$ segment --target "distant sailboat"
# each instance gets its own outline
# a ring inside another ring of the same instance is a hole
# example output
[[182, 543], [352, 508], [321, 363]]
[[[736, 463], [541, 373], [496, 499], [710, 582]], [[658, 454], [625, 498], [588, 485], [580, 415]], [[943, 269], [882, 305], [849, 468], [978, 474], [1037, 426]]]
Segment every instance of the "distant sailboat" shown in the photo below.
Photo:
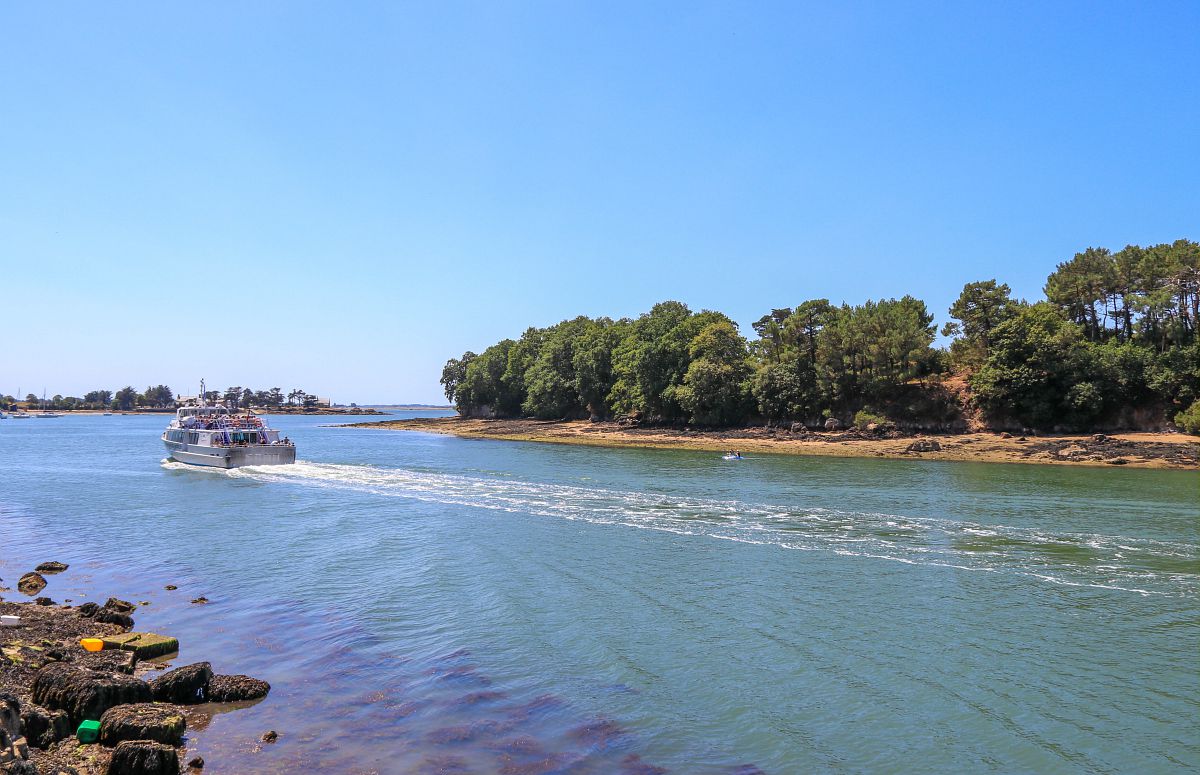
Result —
[[[14, 419], [27, 419], [32, 416], [25, 411], [17, 409], [13, 412], [12, 417]], [[19, 388], [17, 395], [19, 396], [21, 392]]]
[[40, 418], [58, 418], [62, 417], [62, 414], [47, 410], [46, 406], [45, 389], [44, 391], [41, 406], [41, 411], [33, 416]]

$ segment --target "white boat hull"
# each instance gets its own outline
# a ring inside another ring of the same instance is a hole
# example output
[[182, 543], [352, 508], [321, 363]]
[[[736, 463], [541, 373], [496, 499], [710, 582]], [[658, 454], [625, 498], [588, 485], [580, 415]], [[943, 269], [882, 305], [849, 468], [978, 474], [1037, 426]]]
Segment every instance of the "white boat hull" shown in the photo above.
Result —
[[229, 469], [246, 466], [293, 464], [296, 458], [295, 447], [291, 445], [253, 445], [233, 447], [215, 447], [191, 445], [163, 440], [170, 458], [178, 462], [191, 465]]

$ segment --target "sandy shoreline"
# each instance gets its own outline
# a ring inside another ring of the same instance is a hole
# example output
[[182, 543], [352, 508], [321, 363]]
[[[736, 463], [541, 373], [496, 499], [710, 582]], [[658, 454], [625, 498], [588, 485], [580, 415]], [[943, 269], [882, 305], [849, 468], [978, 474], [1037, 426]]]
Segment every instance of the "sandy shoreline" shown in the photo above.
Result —
[[720, 452], [736, 449], [743, 453], [940, 460], [1097, 466], [1101, 465], [1184, 470], [1200, 470], [1200, 439], [1177, 433], [1119, 433], [1111, 435], [1068, 435], [1007, 437], [992, 432], [919, 436], [877, 437], [856, 432], [791, 433], [785, 430], [759, 427], [715, 431], [621, 426], [613, 422], [513, 420], [482, 420], [445, 417], [364, 422], [341, 426], [383, 430], [421, 431], [471, 438], [649, 449], [685, 449]]

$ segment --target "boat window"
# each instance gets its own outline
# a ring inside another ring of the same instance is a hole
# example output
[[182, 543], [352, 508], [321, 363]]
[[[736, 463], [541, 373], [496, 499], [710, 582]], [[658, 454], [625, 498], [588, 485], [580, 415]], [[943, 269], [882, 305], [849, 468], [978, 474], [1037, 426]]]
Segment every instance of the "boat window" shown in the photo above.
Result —
[[192, 431], [189, 435], [189, 444], [198, 444], [199, 440], [199, 434]]

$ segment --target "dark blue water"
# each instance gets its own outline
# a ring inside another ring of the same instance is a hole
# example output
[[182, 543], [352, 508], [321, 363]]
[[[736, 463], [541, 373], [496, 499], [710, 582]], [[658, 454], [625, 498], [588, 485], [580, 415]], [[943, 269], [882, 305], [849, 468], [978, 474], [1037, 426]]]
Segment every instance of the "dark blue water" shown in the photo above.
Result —
[[[58, 600], [112, 594], [151, 602], [138, 614], [138, 626], [181, 636], [184, 660], [210, 659], [219, 671], [258, 674], [276, 687], [265, 703], [217, 717], [189, 738], [215, 771], [462, 772], [793, 772], [826, 771], [1172, 772], [1200, 767], [1200, 476], [1185, 472], [770, 456], [729, 464], [710, 453], [623, 450], [467, 440], [423, 434], [326, 427], [327, 417], [285, 417], [273, 421], [298, 443], [301, 464], [221, 473], [166, 463], [158, 438], [167, 417], [88, 417], [0, 422], [0, 575], [10, 581], [31, 562], [57, 558], [74, 566], [46, 590]], [[256, 744], [266, 728], [282, 733], [274, 747]], [[202, 593], [214, 601], [205, 607], [185, 602]]]

